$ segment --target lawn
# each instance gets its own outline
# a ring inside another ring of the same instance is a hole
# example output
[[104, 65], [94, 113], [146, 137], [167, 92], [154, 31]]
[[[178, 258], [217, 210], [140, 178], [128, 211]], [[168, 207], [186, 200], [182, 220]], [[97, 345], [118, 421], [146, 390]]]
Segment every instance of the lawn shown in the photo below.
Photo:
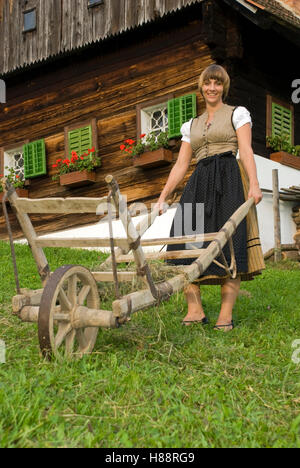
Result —
[[[300, 336], [299, 263], [283, 262], [276, 267], [271, 265], [254, 281], [242, 284], [243, 294], [238, 298], [233, 315], [238, 327], [230, 333], [217, 332], [213, 330], [220, 303], [219, 286], [203, 286], [202, 291], [204, 307], [212, 323], [205, 328], [200, 326], [182, 327], [181, 320], [187, 311], [183, 293], [173, 295], [170, 301], [132, 316], [131, 322], [117, 330], [100, 331], [94, 353], [77, 361], [47, 362], [40, 357], [36, 325], [22, 323], [11, 314], [11, 297], [16, 293], [8, 245], [0, 241], [0, 338], [6, 342], [6, 364], [0, 364], [0, 447], [151, 447], [155, 448], [236, 447], [300, 447], [300, 366], [292, 356], [295, 351], [291, 346]], [[81, 264], [92, 268], [99, 263], [99, 253], [79, 250], [45, 248], [52, 270], [64, 264]], [[41, 287], [37, 272], [28, 247], [17, 245], [16, 249], [22, 287], [37, 289]]]

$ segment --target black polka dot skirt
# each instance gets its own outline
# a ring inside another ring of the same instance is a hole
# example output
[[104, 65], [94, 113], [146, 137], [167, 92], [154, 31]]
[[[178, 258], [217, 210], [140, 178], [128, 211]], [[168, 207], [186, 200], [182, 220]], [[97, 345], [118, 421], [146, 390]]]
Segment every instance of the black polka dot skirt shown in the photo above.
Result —
[[[170, 231], [170, 237], [186, 235], [218, 232], [233, 214], [245, 201], [244, 191], [239, 166], [235, 156], [232, 152], [225, 152], [200, 160], [185, 187], [175, 214]], [[232, 237], [237, 266], [237, 273], [247, 273], [248, 269], [247, 246], [247, 226], [245, 218], [238, 227], [236, 232]], [[213, 262], [198, 280], [208, 278], [218, 278], [223, 281], [228, 276], [225, 270]], [[170, 259], [165, 262], [170, 265], [190, 265], [197, 257], [185, 259]], [[167, 251], [184, 250], [191, 250], [191, 244], [176, 244], [167, 246]], [[227, 242], [222, 250], [229, 266], [231, 262], [231, 253]], [[192, 245], [198, 248], [205, 248], [209, 245], [209, 241]], [[215, 259], [223, 264], [221, 257]], [[212, 285], [219, 281], [211, 281]]]

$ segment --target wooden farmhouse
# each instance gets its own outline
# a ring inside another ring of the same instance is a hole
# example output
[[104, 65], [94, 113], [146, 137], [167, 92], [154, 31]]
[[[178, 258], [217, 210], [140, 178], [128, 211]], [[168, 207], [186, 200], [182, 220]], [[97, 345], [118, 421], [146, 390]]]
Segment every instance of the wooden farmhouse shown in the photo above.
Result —
[[[227, 104], [248, 107], [253, 119], [253, 148], [256, 155], [269, 158], [270, 150], [266, 145], [266, 136], [284, 128], [289, 128], [292, 143], [300, 145], [300, 106], [292, 96], [300, 96], [292, 85], [300, 76], [299, 64], [300, 48], [300, 15], [299, 0], [25, 0], [0, 0], [0, 77], [6, 88], [6, 102], [0, 103], [0, 174], [7, 174], [10, 166], [22, 177], [25, 173], [29, 198], [58, 197], [101, 197], [107, 195], [106, 174], [113, 174], [130, 203], [141, 201], [149, 206], [157, 200], [178, 154], [181, 140], [180, 130], [181, 124], [204, 111], [204, 102], [197, 88], [199, 75], [210, 63], [222, 64], [229, 72], [232, 82]], [[137, 139], [140, 134], [158, 130], [171, 131], [173, 161], [165, 165], [141, 169], [134, 166], [132, 157], [121, 152], [120, 145], [127, 139]], [[53, 166], [58, 158], [67, 158], [73, 148], [85, 150], [93, 146], [100, 151], [101, 166], [95, 170], [95, 182], [87, 185], [71, 188], [51, 179], [57, 170]], [[33, 224], [41, 234], [89, 224], [100, 219], [91, 215], [32, 216]], [[22, 235], [13, 212], [9, 207], [9, 215], [16, 239]], [[2, 208], [0, 206], [0, 239], [7, 238]], [[178, 192], [182, 189], [194, 169], [193, 162]]]

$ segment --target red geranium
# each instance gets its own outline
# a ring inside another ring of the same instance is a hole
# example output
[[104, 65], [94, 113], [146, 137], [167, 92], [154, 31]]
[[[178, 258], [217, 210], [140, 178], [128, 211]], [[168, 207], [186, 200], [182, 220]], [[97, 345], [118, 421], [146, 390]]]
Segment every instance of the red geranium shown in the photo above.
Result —
[[70, 158], [62, 159], [61, 158], [56, 160], [56, 164], [53, 165], [53, 168], [58, 168], [57, 175], [53, 176], [53, 180], [58, 180], [60, 175], [72, 172], [82, 171], [86, 170], [90, 172], [94, 170], [97, 167], [101, 166], [101, 158], [97, 156], [97, 152], [94, 147], [88, 150], [87, 149], [88, 153], [79, 154], [75, 151], [72, 150]]
[[128, 139], [124, 142], [127, 143], [128, 145], [132, 145], [135, 144], [135, 141], [131, 139]]
[[168, 132], [152, 132], [148, 134], [144, 133], [140, 134], [140, 138], [136, 141], [130, 138], [125, 140], [123, 144], [120, 145], [120, 150], [125, 153], [130, 154], [133, 156], [138, 156], [147, 151], [153, 151], [160, 148], [164, 148], [169, 149], [169, 141]]

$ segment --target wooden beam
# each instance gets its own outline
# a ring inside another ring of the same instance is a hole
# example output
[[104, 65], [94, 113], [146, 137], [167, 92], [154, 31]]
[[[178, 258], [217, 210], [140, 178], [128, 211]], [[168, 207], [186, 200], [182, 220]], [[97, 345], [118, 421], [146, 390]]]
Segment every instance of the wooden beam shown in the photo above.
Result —
[[[185, 250], [165, 252], [146, 252], [145, 255], [146, 260], [160, 260], [173, 259], [194, 258], [198, 258], [201, 253], [205, 251], [205, 249], [195, 249], [193, 250]], [[117, 258], [117, 263], [128, 262], [134, 262], [134, 258], [132, 254], [128, 255], [119, 255]]]
[[[110, 247], [110, 239], [108, 238], [56, 238], [44, 238], [38, 237], [35, 242], [37, 247], [54, 247], [85, 248], [89, 248]], [[124, 249], [128, 248], [128, 242], [126, 238], [118, 238], [114, 240], [115, 247], [116, 246]]]
[[32, 252], [43, 286], [45, 286], [50, 276], [50, 268], [46, 257], [42, 248], [36, 245], [37, 236], [34, 228], [28, 215], [21, 210], [20, 209], [17, 204], [19, 199], [14, 188], [7, 182], [8, 196], [9, 201], [15, 209], [17, 218], [24, 234], [28, 242]]
[[280, 261], [282, 257], [281, 252], [281, 234], [280, 217], [279, 194], [279, 188], [278, 169], [272, 169], [273, 191], [273, 205], [274, 227], [274, 261], [276, 262]]
[[[97, 282], [110, 282], [114, 281], [113, 272], [114, 271], [104, 271], [106, 272], [99, 271], [101, 272], [92, 272], [92, 274], [94, 278]], [[124, 271], [126, 272], [117, 271], [118, 279], [121, 282], [130, 282], [137, 277], [137, 275], [135, 271], [131, 272], [130, 270], [130, 272]]]
[[211, 241], [216, 237], [217, 233], [209, 233], [207, 234], [202, 234], [182, 236], [170, 237], [166, 238], [146, 239], [141, 240], [141, 244], [143, 247], [146, 246], [150, 246], [170, 244], [177, 244], [196, 243], [200, 243], [204, 242]]
[[29, 214], [51, 214], [70, 214], [103, 213], [107, 213], [107, 197], [97, 198], [92, 198], [83, 197], [79, 198], [57, 198], [35, 199], [20, 198], [14, 202], [19, 211]]

